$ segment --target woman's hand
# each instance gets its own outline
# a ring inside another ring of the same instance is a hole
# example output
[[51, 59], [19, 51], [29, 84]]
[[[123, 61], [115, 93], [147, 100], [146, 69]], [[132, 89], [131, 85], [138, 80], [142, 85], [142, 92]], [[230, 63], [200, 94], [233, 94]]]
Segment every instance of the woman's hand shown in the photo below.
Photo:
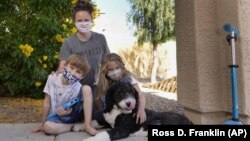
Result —
[[60, 116], [62, 116], [70, 114], [72, 110], [72, 108], [70, 108], [66, 110], [65, 111], [61, 105], [57, 110], [57, 114]]
[[66, 65], [65, 66], [66, 62], [67, 61], [61, 60], [59, 63], [58, 69], [56, 71], [52, 71], [51, 74], [53, 75], [57, 75], [61, 73], [63, 73], [64, 70], [62, 69], [64, 69]]

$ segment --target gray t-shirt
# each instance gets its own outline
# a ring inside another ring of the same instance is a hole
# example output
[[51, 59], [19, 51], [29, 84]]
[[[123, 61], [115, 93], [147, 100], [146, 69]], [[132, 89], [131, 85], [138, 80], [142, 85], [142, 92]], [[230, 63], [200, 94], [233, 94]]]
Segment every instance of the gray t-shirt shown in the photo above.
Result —
[[89, 40], [87, 41], [83, 41], [79, 40], [79, 39], [76, 34], [75, 34], [71, 36], [66, 39], [65, 40], [61, 47], [59, 57], [60, 60], [65, 60], [73, 53], [77, 53], [79, 52], [85, 54], [89, 62], [91, 68], [89, 73], [81, 82], [83, 85], [86, 84], [92, 87], [96, 80], [98, 73], [101, 60], [105, 53], [110, 53], [109, 47], [108, 47], [105, 36], [102, 34], [97, 33], [95, 32], [91, 32], [91, 36]]

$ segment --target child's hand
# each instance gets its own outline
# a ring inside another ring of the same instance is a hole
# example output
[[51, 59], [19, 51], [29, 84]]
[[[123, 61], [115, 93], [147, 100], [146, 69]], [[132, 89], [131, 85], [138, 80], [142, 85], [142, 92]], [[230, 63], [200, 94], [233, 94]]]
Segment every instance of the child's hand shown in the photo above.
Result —
[[66, 110], [65, 111], [61, 105], [57, 110], [57, 114], [60, 116], [62, 116], [70, 114], [72, 110], [72, 108], [70, 108]]
[[43, 132], [43, 126], [42, 125], [39, 127], [34, 129], [33, 128], [31, 132], [33, 133], [42, 132]]
[[141, 124], [146, 121], [146, 113], [144, 109], [139, 107], [138, 111], [136, 115], [136, 123], [139, 124], [137, 123]]

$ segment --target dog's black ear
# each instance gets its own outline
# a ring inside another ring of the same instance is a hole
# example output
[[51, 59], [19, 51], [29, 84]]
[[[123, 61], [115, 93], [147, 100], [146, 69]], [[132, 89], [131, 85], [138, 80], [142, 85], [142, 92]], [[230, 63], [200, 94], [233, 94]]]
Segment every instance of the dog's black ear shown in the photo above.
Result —
[[112, 109], [115, 103], [114, 100], [113, 96], [115, 92], [115, 90], [117, 86], [115, 85], [111, 86], [107, 91], [105, 97], [106, 106], [104, 112], [110, 112]]

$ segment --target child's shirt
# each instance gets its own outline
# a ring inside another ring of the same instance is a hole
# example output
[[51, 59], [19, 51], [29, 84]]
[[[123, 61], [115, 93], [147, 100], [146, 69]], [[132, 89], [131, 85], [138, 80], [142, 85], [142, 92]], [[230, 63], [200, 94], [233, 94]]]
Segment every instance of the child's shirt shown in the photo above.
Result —
[[63, 75], [61, 74], [55, 75], [57, 74], [52, 74], [50, 75], [49, 75], [44, 89], [43, 92], [44, 92], [50, 96], [51, 100], [51, 112], [56, 112], [56, 109], [61, 106], [68, 102], [70, 100], [78, 96], [79, 93], [82, 87], [82, 84], [79, 82], [77, 82], [71, 85], [72, 84], [67, 85], [63, 85], [62, 83], [62, 79]]
[[130, 73], [128, 76], [130, 78], [130, 82], [128, 82], [132, 85], [136, 84], [137, 83], [138, 83], [137, 79], [135, 78], [133, 74]]

